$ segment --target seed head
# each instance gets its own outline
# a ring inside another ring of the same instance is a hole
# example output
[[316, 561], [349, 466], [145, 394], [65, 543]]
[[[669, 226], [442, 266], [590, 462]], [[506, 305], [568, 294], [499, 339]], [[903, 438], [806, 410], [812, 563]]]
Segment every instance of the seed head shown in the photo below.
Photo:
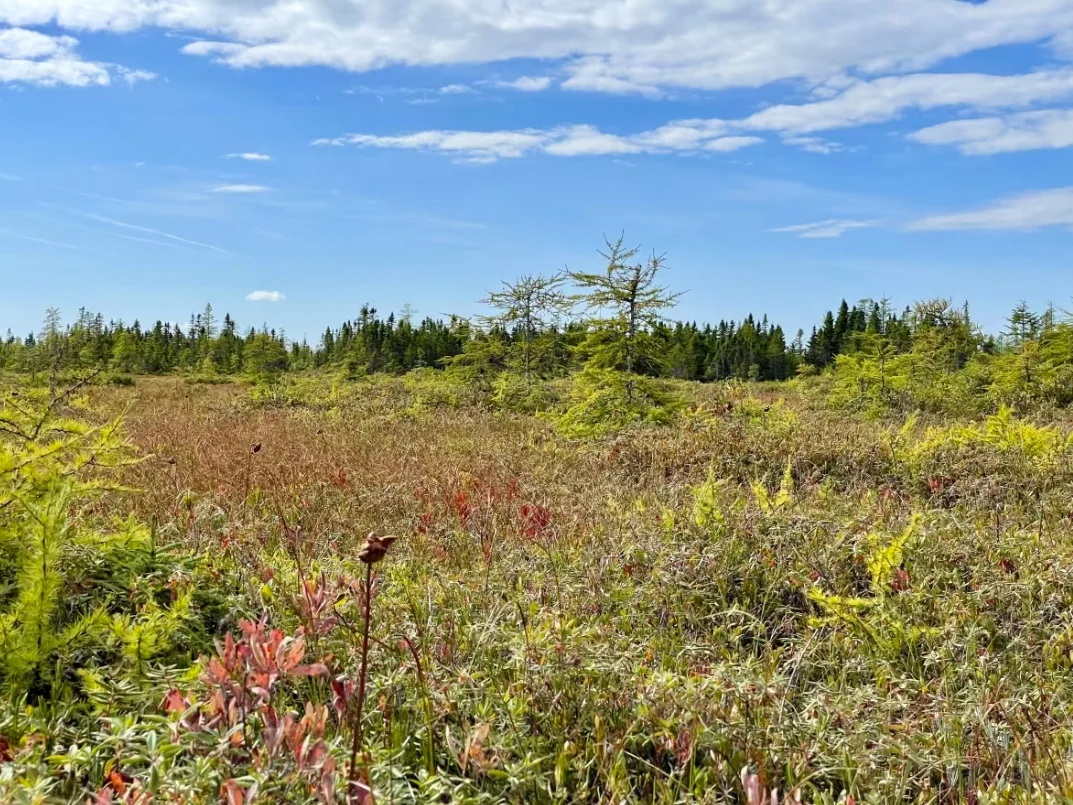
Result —
[[370, 532], [363, 547], [359, 553], [358, 557], [360, 561], [368, 565], [374, 564], [382, 560], [386, 555], [391, 546], [398, 538], [393, 536], [379, 536], [374, 532]]

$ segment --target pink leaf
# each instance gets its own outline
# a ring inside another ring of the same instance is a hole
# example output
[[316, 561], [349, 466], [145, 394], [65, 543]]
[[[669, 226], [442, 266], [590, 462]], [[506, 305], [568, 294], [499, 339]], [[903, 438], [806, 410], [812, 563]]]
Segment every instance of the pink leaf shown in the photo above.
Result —
[[316, 663], [307, 665], [298, 665], [291, 669], [290, 674], [296, 676], [303, 676], [307, 677], [318, 676], [326, 676], [330, 673], [327, 666], [321, 663]]
[[223, 784], [221, 793], [225, 797], [226, 805], [243, 805], [245, 798], [244, 792], [234, 779], [229, 779]]

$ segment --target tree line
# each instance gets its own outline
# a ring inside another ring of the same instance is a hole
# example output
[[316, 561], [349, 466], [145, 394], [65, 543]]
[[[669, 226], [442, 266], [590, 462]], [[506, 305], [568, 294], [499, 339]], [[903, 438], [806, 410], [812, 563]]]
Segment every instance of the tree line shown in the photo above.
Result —
[[220, 319], [209, 304], [184, 325], [157, 320], [152, 326], [106, 319], [82, 309], [74, 320], [64, 324], [59, 310], [49, 309], [40, 332], [20, 337], [9, 331], [0, 344], [0, 370], [37, 375], [54, 371], [108, 369], [122, 374], [268, 374], [326, 368], [356, 376], [375, 373], [402, 374], [422, 367], [479, 373], [516, 371], [527, 380], [565, 375], [582, 367], [597, 367], [645, 376], [704, 381], [740, 380], [782, 380], [836, 366], [840, 357], [878, 355], [883, 360], [911, 353], [938, 333], [957, 342], [952, 368], [962, 368], [974, 354], [1017, 349], [1057, 327], [1053, 310], [1037, 316], [1023, 302], [1011, 315], [1010, 331], [998, 337], [986, 336], [972, 323], [967, 306], [956, 308], [947, 300], [918, 303], [897, 313], [887, 300], [864, 300], [827, 311], [808, 336], [800, 329], [791, 340], [781, 325], [753, 315], [712, 324], [671, 320], [668, 316], [680, 296], [659, 285], [665, 269], [665, 257], [654, 254], [644, 261], [620, 239], [601, 253], [607, 268], [597, 273], [565, 271], [551, 276], [523, 276], [481, 299], [490, 312], [473, 318], [417, 319], [409, 309], [384, 317], [374, 307], [363, 305], [355, 318], [326, 329], [316, 343], [289, 339], [284, 331], [267, 328], [241, 330], [229, 313]]

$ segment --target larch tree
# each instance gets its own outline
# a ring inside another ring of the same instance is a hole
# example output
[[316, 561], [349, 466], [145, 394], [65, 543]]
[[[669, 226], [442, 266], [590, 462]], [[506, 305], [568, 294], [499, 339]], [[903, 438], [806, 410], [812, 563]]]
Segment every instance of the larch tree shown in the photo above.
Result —
[[[665, 319], [664, 312], [673, 307], [682, 294], [671, 292], [657, 281], [665, 268], [666, 256], [654, 253], [645, 261], [635, 261], [641, 247], [626, 248], [623, 235], [615, 243], [605, 238], [607, 251], [599, 253], [607, 262], [607, 269], [601, 273], [570, 272], [570, 276], [584, 292], [581, 298], [593, 314], [590, 324], [590, 334], [582, 348], [590, 354], [589, 364], [595, 368], [622, 369], [629, 375], [636, 374], [645, 365], [659, 365], [665, 345], [651, 337], [651, 328]], [[627, 380], [627, 396], [632, 399], [633, 383]]]
[[564, 290], [566, 275], [559, 273], [552, 276], [524, 275], [513, 283], [503, 281], [501, 291], [490, 292], [481, 302], [498, 311], [494, 315], [481, 317], [482, 322], [492, 327], [500, 327], [508, 331], [515, 329], [520, 331], [521, 341], [520, 358], [527, 387], [532, 381], [535, 345], [539, 336], [567, 315], [573, 306], [573, 302]]

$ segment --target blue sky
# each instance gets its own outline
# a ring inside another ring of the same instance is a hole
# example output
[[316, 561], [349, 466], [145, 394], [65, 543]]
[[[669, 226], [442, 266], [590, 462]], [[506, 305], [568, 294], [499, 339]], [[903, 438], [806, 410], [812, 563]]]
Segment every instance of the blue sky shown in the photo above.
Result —
[[82, 305], [112, 318], [185, 320], [207, 302], [250, 326], [264, 322], [312, 340], [369, 302], [384, 312], [409, 304], [423, 315], [476, 312], [482, 293], [523, 273], [598, 267], [602, 235], [625, 231], [628, 240], [668, 254], [668, 285], [686, 291], [676, 316], [708, 321], [765, 313], [791, 330], [809, 327], [841, 298], [889, 297], [899, 306], [929, 296], [967, 297], [983, 325], [996, 330], [1016, 300], [1069, 307], [1073, 180], [1073, 0], [640, 0], [410, 0], [0, 0], [0, 329], [35, 330], [49, 305], [71, 317]]

